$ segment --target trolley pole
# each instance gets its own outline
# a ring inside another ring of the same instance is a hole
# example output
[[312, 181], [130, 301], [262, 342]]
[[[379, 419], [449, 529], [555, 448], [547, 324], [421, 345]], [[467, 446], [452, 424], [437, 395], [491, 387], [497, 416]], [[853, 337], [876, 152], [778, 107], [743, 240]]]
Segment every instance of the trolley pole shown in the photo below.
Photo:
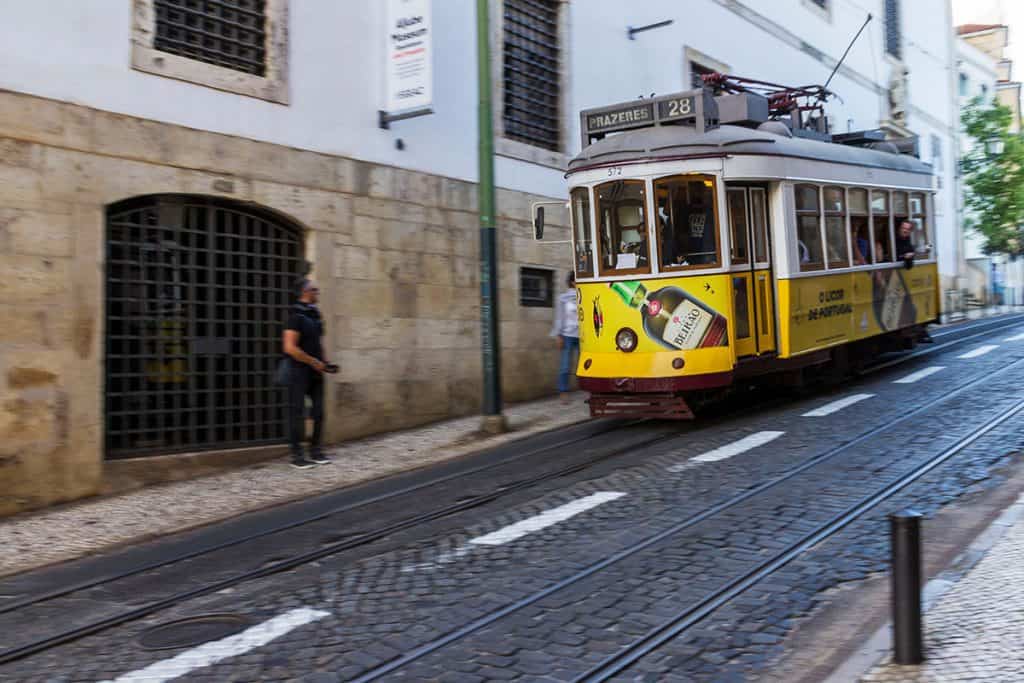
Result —
[[480, 273], [481, 297], [481, 330], [483, 377], [483, 430], [492, 433], [504, 431], [505, 425], [502, 410], [500, 360], [498, 271], [495, 220], [495, 200], [493, 150], [494, 146], [493, 135], [489, 9], [489, 0], [477, 0], [478, 90], [479, 181], [478, 188], [479, 203], [481, 266]]
[[892, 575], [892, 610], [894, 637], [894, 662], [898, 664], [919, 664], [924, 660], [921, 607], [921, 573], [920, 514], [909, 510], [890, 515]]

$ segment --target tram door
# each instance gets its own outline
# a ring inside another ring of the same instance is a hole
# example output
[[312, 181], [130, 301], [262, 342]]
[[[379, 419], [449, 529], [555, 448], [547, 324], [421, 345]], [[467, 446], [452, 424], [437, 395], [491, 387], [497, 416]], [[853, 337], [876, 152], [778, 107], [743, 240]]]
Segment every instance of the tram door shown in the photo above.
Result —
[[774, 323], [774, 302], [772, 297], [771, 254], [769, 242], [767, 188], [756, 186], [727, 186], [727, 204], [731, 234], [732, 272], [736, 350], [737, 357], [753, 356], [776, 351]]

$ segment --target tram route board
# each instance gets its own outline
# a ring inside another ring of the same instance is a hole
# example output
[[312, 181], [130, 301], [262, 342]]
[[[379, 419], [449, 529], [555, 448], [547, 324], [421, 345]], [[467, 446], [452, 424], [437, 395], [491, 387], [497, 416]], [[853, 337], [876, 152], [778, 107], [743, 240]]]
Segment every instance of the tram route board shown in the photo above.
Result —
[[581, 111], [581, 127], [583, 147], [589, 145], [594, 137], [600, 138], [609, 133], [632, 129], [665, 124], [692, 121], [700, 133], [717, 125], [718, 113], [716, 100], [706, 91], [701, 89], [683, 92], [652, 99], [642, 99], [594, 109]]

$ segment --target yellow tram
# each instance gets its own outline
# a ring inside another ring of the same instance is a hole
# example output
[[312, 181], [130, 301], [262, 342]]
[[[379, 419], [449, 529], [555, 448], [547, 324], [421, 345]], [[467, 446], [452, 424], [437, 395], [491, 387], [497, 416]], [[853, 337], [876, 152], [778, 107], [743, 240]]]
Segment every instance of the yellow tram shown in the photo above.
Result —
[[[570, 162], [567, 174], [580, 325], [579, 385], [590, 394], [591, 415], [648, 415], [692, 419], [688, 398], [766, 376], [794, 378], [810, 368], [830, 365], [843, 369], [851, 362], [895, 345], [905, 349], [938, 313], [938, 277], [932, 238], [934, 234], [932, 168], [871, 131], [832, 137], [824, 129], [824, 116], [812, 120], [792, 99], [743, 91], [714, 95], [706, 88], [659, 98], [643, 99], [581, 112], [582, 153]], [[912, 225], [913, 261], [903, 260], [896, 247], [908, 243], [897, 231], [906, 220]], [[543, 233], [543, 210], [534, 210], [538, 239]]]

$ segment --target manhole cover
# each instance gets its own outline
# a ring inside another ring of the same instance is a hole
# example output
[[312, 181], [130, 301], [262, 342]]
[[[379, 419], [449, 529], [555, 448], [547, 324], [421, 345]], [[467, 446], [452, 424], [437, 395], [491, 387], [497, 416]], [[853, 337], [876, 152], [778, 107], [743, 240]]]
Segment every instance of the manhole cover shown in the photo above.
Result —
[[231, 614], [215, 614], [192, 617], [160, 625], [147, 630], [139, 638], [140, 645], [147, 650], [155, 650], [174, 649], [193, 646], [219, 639], [235, 634], [247, 628], [250, 624], [249, 620], [239, 615]]

